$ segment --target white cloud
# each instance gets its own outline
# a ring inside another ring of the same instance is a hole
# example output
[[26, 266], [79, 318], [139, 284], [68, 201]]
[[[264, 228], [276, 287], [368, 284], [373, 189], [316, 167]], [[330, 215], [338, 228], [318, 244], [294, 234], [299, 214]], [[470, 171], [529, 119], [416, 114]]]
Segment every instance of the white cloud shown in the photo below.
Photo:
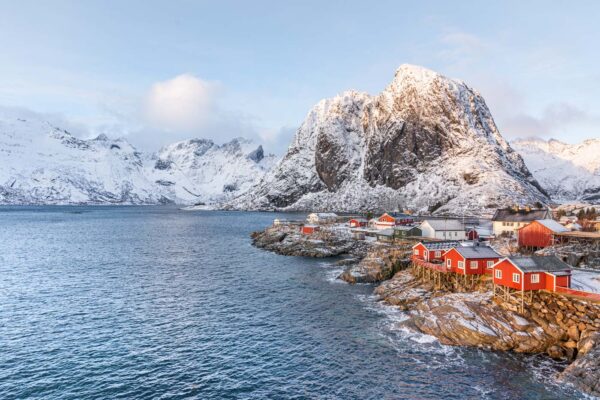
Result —
[[218, 92], [218, 84], [206, 81], [189, 74], [183, 74], [169, 80], [155, 83], [146, 96], [144, 107], [144, 117], [151, 126], [168, 132], [191, 133], [199, 130], [212, 123], [217, 114], [216, 99]]

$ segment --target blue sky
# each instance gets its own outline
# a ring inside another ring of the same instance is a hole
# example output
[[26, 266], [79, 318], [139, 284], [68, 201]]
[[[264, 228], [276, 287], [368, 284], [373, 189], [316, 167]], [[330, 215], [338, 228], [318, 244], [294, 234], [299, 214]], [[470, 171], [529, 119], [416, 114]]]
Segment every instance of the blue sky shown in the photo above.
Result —
[[60, 119], [81, 137], [106, 131], [109, 136], [128, 136], [134, 144], [147, 149], [188, 137], [207, 137], [219, 142], [238, 136], [252, 137], [280, 154], [310, 108], [321, 99], [352, 88], [376, 94], [390, 82], [397, 67], [403, 63], [421, 65], [462, 80], [481, 92], [505, 137], [542, 136], [573, 142], [600, 135], [600, 29], [596, 18], [600, 15], [600, 1], [549, 4], [544, 1], [462, 2], [324, 1], [86, 1], [0, 1], [0, 106], [22, 107]]

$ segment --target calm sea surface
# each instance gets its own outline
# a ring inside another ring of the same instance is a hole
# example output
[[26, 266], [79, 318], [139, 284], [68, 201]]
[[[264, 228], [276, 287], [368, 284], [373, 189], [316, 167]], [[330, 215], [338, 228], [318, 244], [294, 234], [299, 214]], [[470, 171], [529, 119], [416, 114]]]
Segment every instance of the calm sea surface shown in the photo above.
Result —
[[552, 376], [560, 367], [544, 358], [442, 346], [430, 337], [402, 330], [398, 323], [406, 317], [401, 312], [374, 301], [371, 285], [350, 286], [335, 280], [336, 268], [320, 260], [278, 256], [251, 247], [249, 233], [270, 223], [276, 214], [260, 213], [188, 212], [167, 207], [0, 207], [0, 399], [113, 399], [117, 398], [280, 399], [346, 399], [447, 398], [566, 399], [578, 394], [553, 384]]

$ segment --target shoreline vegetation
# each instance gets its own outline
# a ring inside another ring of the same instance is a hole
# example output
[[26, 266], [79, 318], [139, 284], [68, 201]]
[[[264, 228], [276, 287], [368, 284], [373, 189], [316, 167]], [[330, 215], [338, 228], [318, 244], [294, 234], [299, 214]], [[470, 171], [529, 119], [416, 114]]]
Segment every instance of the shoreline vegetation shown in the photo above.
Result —
[[403, 323], [407, 328], [436, 337], [443, 345], [468, 346], [497, 351], [512, 351], [520, 353], [545, 354], [553, 359], [570, 362], [568, 366], [555, 378], [559, 381], [570, 384], [589, 395], [600, 396], [600, 304], [552, 293], [534, 292], [520, 313], [521, 298], [493, 296], [491, 280], [485, 278], [470, 284], [458, 280], [442, 285], [435, 285], [419, 276], [412, 266], [411, 256], [413, 241], [403, 241], [392, 245], [374, 241], [354, 240], [347, 229], [334, 225], [309, 235], [303, 235], [296, 226], [278, 225], [251, 234], [253, 246], [282, 255], [324, 258], [337, 257], [335, 264], [346, 268], [338, 278], [351, 284], [360, 283], [377, 284], [373, 291], [381, 301], [405, 311], [409, 318]]

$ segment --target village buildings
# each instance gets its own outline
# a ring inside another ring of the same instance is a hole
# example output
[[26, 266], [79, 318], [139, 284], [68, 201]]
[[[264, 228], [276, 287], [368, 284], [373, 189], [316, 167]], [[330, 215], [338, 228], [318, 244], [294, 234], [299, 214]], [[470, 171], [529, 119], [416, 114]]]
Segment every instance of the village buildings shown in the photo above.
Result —
[[501, 209], [497, 210], [492, 218], [494, 235], [498, 236], [503, 235], [514, 235], [518, 229], [530, 223], [535, 220], [551, 219], [551, 212], [547, 209], [534, 209], [527, 207], [522, 208], [516, 207], [511, 208]]
[[349, 220], [349, 226], [352, 228], [359, 228], [366, 227], [368, 222], [367, 219], [363, 218], [353, 218]]
[[318, 231], [320, 231], [320, 227], [318, 225], [306, 224], [301, 227], [301, 233], [305, 235], [309, 235], [314, 233]]
[[412, 257], [418, 259], [428, 262], [436, 262], [443, 263], [444, 259], [443, 257], [446, 251], [447, 251], [454, 247], [460, 246], [460, 242], [456, 241], [423, 241], [413, 246], [413, 252]]

